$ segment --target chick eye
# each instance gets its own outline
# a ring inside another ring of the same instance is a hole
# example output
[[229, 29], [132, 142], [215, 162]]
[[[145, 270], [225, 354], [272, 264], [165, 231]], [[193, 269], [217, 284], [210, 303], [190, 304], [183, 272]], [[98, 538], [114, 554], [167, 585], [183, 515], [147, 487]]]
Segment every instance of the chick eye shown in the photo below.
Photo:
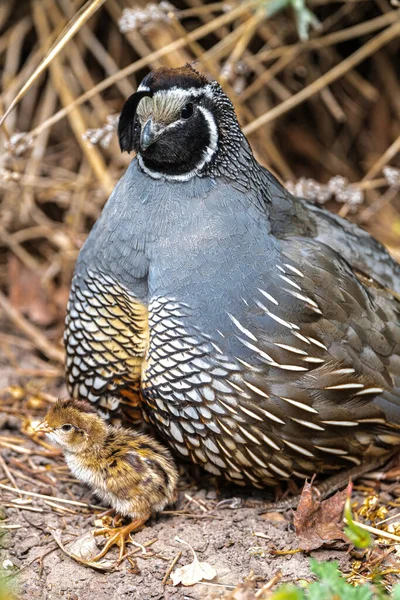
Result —
[[72, 430], [73, 426], [70, 424], [65, 424], [61, 427], [62, 431], [66, 432], [70, 432]]
[[193, 112], [193, 105], [192, 103], [188, 103], [182, 108], [181, 113], [181, 118], [186, 119], [190, 118], [192, 116]]

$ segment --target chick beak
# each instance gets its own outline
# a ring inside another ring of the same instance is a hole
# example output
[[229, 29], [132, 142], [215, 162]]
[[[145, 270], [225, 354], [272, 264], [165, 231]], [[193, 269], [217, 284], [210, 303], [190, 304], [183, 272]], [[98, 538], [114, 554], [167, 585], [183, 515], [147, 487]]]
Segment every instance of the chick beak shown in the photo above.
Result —
[[154, 125], [152, 118], [149, 118], [143, 127], [142, 127], [140, 139], [140, 150], [144, 151], [159, 138], [163, 130], [158, 127]]
[[46, 420], [44, 420], [40, 423], [39, 423], [35, 429], [35, 432], [43, 432], [48, 433], [52, 431], [52, 430], [51, 426], [50, 428]]

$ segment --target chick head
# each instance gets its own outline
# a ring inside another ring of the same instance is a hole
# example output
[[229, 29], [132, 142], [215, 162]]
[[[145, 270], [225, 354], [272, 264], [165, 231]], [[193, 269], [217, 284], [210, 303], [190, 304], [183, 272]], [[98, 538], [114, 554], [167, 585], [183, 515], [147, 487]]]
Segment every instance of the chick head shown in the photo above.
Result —
[[51, 407], [42, 423], [37, 427], [37, 431], [43, 431], [47, 433], [52, 442], [61, 447], [62, 449], [71, 453], [78, 453], [103, 442], [106, 434], [106, 425], [89, 403], [71, 399], [66, 400], [59, 400]]

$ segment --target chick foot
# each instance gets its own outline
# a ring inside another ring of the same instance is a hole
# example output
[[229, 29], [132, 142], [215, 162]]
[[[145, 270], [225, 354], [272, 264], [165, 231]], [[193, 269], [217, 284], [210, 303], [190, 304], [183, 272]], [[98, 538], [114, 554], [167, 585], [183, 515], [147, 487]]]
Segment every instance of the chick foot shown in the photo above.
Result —
[[106, 555], [112, 546], [116, 545], [120, 547], [118, 561], [121, 561], [125, 553], [125, 547], [131, 532], [138, 529], [148, 520], [149, 516], [144, 517], [144, 518], [131, 521], [128, 525], [116, 528], [108, 527], [103, 528], [94, 532], [94, 536], [105, 535], [109, 535], [109, 538], [101, 552], [91, 559], [92, 563], [98, 561]]

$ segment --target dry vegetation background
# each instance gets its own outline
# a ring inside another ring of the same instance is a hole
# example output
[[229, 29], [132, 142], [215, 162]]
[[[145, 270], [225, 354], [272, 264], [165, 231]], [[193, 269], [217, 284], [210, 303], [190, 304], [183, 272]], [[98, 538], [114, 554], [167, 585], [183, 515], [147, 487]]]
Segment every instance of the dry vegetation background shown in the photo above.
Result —
[[[120, 153], [114, 129], [121, 106], [149, 70], [163, 65], [178, 66], [188, 61], [219, 80], [233, 102], [258, 159], [299, 195], [310, 197], [369, 229], [400, 260], [400, 2], [394, 0], [309, 0], [308, 7], [320, 22], [319, 28], [310, 28], [309, 39], [299, 40], [298, 20], [289, 0], [269, 0], [210, 2], [183, 0], [153, 4], [131, 0], [106, 0], [27, 90], [0, 130], [0, 389], [6, 415], [17, 413], [27, 433], [27, 421], [20, 416], [38, 410], [62, 388], [62, 335], [64, 314], [74, 263], [86, 236], [131, 157]], [[0, 0], [0, 115], [4, 113], [61, 32], [84, 3], [80, 0]], [[17, 437], [1, 445], [25, 460], [26, 449], [18, 451]], [[13, 484], [14, 471], [1, 461], [3, 484]], [[28, 489], [36, 467], [26, 471], [17, 485]], [[300, 2], [300, 24], [310, 15]]]
[[[199, 0], [154, 4], [124, 0], [106, 0], [25, 94], [0, 131], [1, 146], [0, 163], [0, 280], [2, 309], [50, 360], [61, 360], [59, 344], [69, 283], [77, 253], [109, 194], [131, 157], [121, 155], [113, 130], [124, 99], [131, 94], [148, 70], [163, 65], [175, 66], [194, 61], [198, 68], [218, 78], [232, 99], [257, 156], [298, 194], [314, 198], [366, 227], [396, 255], [400, 255], [399, 151], [400, 145], [400, 9], [397, 0], [310, 0], [309, 7], [321, 23], [318, 29], [310, 28], [310, 39], [300, 42], [293, 8], [285, 9], [285, 0], [204, 3]], [[0, 112], [4, 112], [61, 31], [82, 6], [81, 0], [3, 0], [0, 4]], [[299, 17], [307, 17], [304, 7]]]

